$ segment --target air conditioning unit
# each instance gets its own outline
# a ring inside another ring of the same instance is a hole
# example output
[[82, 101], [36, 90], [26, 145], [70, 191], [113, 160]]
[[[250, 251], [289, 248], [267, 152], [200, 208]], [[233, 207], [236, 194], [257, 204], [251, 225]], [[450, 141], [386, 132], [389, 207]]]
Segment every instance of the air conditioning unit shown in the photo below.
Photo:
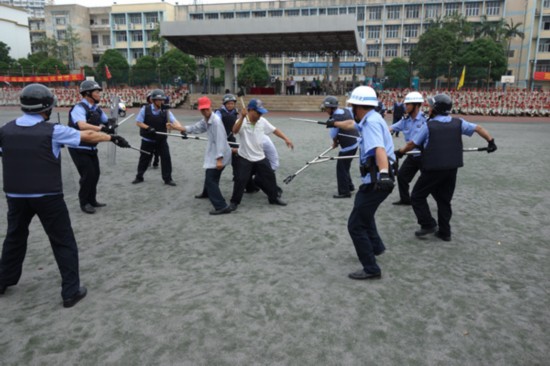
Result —
[[375, 42], [375, 44], [380, 44], [381, 43], [380, 39], [376, 39]]
[[404, 37], [406, 38], [403, 38], [403, 43], [409, 43], [410, 39], [408, 37]]
[[290, 63], [291, 63], [295, 62], [295, 58], [293, 57], [291, 57], [288, 59]]
[[113, 27], [114, 30], [118, 30], [118, 24], [114, 24]]
[[355, 61], [359, 62], [360, 61], [363, 59], [359, 56], [358, 55], [355, 59]]
[[156, 23], [150, 23], [150, 28], [153, 29], [154, 29], [156, 25], [154, 24]]
[[312, 58], [311, 57], [310, 62], [315, 62], [315, 60], [316, 59]]
[[132, 23], [129, 24], [129, 29], [134, 29], [134, 24]]

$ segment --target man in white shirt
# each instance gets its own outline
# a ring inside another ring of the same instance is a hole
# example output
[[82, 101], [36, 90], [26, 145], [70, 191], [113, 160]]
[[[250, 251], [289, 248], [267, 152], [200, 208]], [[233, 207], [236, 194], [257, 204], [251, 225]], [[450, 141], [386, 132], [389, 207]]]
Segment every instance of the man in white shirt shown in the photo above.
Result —
[[247, 107], [247, 110], [243, 110], [239, 119], [235, 124], [233, 128], [233, 134], [239, 137], [240, 145], [238, 151], [238, 166], [236, 179], [234, 183], [233, 193], [230, 202], [230, 206], [232, 210], [236, 209], [240, 203], [247, 183], [253, 170], [256, 172], [256, 178], [260, 181], [264, 191], [268, 195], [269, 203], [284, 206], [287, 204], [278, 197], [275, 177], [274, 172], [265, 154], [263, 146], [263, 136], [268, 135], [272, 133], [283, 140], [289, 148], [293, 149], [294, 146], [290, 139], [281, 131], [268, 122], [262, 115], [268, 112], [263, 106], [263, 103], [258, 99], [251, 99]]

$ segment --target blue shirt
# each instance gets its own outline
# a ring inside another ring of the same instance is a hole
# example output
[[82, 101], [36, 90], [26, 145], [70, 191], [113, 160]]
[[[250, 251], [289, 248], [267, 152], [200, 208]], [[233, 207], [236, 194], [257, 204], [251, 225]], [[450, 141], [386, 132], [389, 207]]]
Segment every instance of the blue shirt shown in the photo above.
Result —
[[[343, 116], [346, 112], [342, 109], [338, 108], [339, 109], [336, 109], [331, 117], [336, 121], [342, 121], [345, 119], [339, 117]], [[330, 128], [329, 133], [330, 137], [334, 140], [336, 138], [338, 138], [338, 134], [341, 133], [347, 134], [345, 130], [340, 130], [339, 128], [333, 127], [335, 128]], [[352, 150], [358, 147], [359, 143], [357, 141], [356, 143], [347, 147], [343, 148], [341, 146], [340, 151], [343, 152], [347, 152]]]
[[[58, 159], [60, 159], [60, 152], [63, 145], [74, 147], [79, 145], [81, 140], [80, 131], [74, 129], [69, 127], [58, 124], [54, 125], [52, 137], [52, 154]], [[24, 114], [24, 115], [16, 119], [16, 125], [21, 126], [26, 126], [28, 127], [33, 126], [39, 123], [45, 123], [42, 116], [34, 114]], [[6, 193], [6, 196], [14, 198], [33, 198], [51, 195], [61, 194], [63, 192], [45, 192], [47, 193], [29, 194], [22, 194]]]
[[[426, 118], [421, 111], [419, 112], [414, 120], [410, 116], [407, 118], [403, 118], [397, 122], [390, 126], [392, 130], [398, 132], [402, 131], [404, 135], [405, 142], [412, 141], [420, 132], [422, 128], [426, 123]], [[420, 156], [420, 153], [414, 155], [415, 157]]]
[[[80, 104], [76, 104], [71, 113], [71, 117], [75, 124], [82, 121], [87, 122], [86, 114], [86, 110]], [[97, 104], [91, 104], [85, 98], [80, 101], [85, 104], [89, 107], [91, 111], [95, 111], [99, 105]], [[91, 150], [95, 150], [95, 147], [87, 146], [71, 146], [71, 147], [80, 149]], [[101, 123], [106, 124], [108, 119], [107, 115], [102, 111], [101, 118]]]
[[[385, 120], [374, 110], [370, 110], [356, 126], [362, 138], [359, 140], [360, 160], [361, 165], [365, 164], [368, 158], [375, 155], [376, 148], [384, 148], [388, 157], [391, 161], [395, 161], [394, 148], [393, 141]], [[364, 177], [362, 177], [362, 181], [365, 185], [371, 183], [371, 178], [369, 173]], [[380, 161], [375, 163], [379, 165]]]
[[[156, 116], [160, 114], [162, 110], [161, 109], [157, 109], [155, 108], [153, 103], [150, 104], [142, 107], [136, 118], [136, 122], [144, 123], [145, 115], [145, 108], [149, 107], [151, 110], [152, 114]], [[171, 123], [172, 123], [176, 120], [172, 113], [169, 111], [167, 111], [169, 116], [170, 122]], [[152, 142], [156, 141], [154, 140], [143, 137], [141, 138], [145, 141]]]
[[[426, 123], [415, 136], [412, 140], [414, 144], [418, 146], [422, 146], [426, 147], [429, 141], [429, 135], [428, 124]], [[462, 119], [460, 119], [462, 122], [462, 127], [461, 125], [463, 135], [472, 136], [477, 126], [476, 124], [468, 122]], [[448, 123], [452, 120], [451, 116], [438, 115], [432, 118], [431, 120], [440, 122], [444, 123]]]

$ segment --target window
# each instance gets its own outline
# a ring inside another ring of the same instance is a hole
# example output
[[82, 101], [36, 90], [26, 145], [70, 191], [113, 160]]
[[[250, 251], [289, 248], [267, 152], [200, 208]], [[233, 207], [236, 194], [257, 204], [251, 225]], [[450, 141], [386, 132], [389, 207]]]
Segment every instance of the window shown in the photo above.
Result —
[[338, 15], [338, 8], [328, 8], [327, 10], [327, 14], [330, 15]]
[[269, 56], [272, 58], [280, 58], [282, 57], [282, 53], [277, 53], [278, 52], [274, 53], [270, 53]]
[[301, 9], [301, 15], [304, 16], [309, 16], [309, 9]]
[[515, 54], [515, 50], [510, 50], [508, 53], [508, 58], [513, 58]]
[[203, 14], [201, 13], [199, 14], [191, 14], [190, 16], [191, 20], [202, 20], [203, 18]]
[[109, 19], [107, 18], [102, 18], [101, 20], [101, 24], [104, 25], [109, 25]]
[[234, 17], [234, 13], [232, 12], [228, 12], [224, 13], [221, 13], [222, 18], [225, 19], [233, 19]]
[[326, 15], [326, 8], [319, 8], [319, 15]]
[[300, 10], [298, 9], [288, 9], [290, 10], [285, 10], [285, 15], [288, 16], [299, 16], [300, 12]]
[[99, 43], [99, 39], [98, 35], [92, 35], [91, 38], [92, 45], [93, 45], [97, 46]]
[[544, 30], [550, 30], [550, 17], [543, 17], [542, 28]]
[[399, 6], [388, 6], [387, 9], [387, 19], [399, 19], [400, 17], [400, 11], [401, 7]]
[[549, 8], [550, 6], [550, 0], [544, 0], [543, 3], [543, 7], [545, 8]]
[[66, 37], [66, 31], [64, 30], [58, 30], [57, 33], [57, 39], [60, 40], [64, 40]]
[[317, 15], [317, 9], [310, 9], [310, 15], [314, 16], [312, 15]]
[[357, 20], [364, 20], [365, 18], [364, 8], [359, 8], [357, 14]]
[[347, 8], [343, 7], [339, 8], [339, 14], [347, 14]]
[[366, 38], [364, 36], [364, 27], [362, 26], [358, 26], [357, 29], [358, 29], [359, 37], [362, 39]]
[[413, 38], [418, 37], [418, 30], [419, 26], [417, 25], [405, 25], [404, 28], [404, 36]]
[[66, 23], [66, 19], [63, 17], [56, 17], [55, 20], [55, 24], [58, 25], [65, 25]]
[[497, 1], [488, 1], [486, 4], [486, 15], [491, 16], [498, 16], [500, 13], [500, 3]]
[[388, 57], [397, 57], [398, 51], [398, 45], [396, 44], [385, 45], [385, 56]]
[[236, 15], [237, 18], [250, 18], [250, 12], [237, 12]]
[[366, 38], [373, 39], [379, 39], [380, 37], [380, 26], [369, 26], [367, 27], [368, 31], [368, 37]]
[[441, 6], [439, 5], [425, 5], [425, 18], [429, 19], [432, 18], [436, 18], [440, 16], [441, 10]]
[[479, 16], [479, 13], [480, 3], [466, 3], [466, 16]]
[[446, 16], [450, 16], [459, 12], [460, 3], [450, 3], [448, 4], [446, 4], [445, 13]]
[[126, 32], [122, 31], [124, 32], [115, 32], [115, 36], [116, 42], [126, 42], [127, 40], [127, 36]]
[[253, 11], [252, 13], [252, 17], [257, 18], [267, 17], [266, 16], [266, 11]]
[[406, 18], [411, 19], [417, 19], [419, 18], [420, 10], [420, 6], [418, 5], [407, 5], [405, 8]]
[[207, 13], [205, 15], [207, 20], [208, 19], [217, 19], [219, 18], [219, 14], [217, 13]]
[[143, 40], [143, 35], [141, 31], [133, 31], [135, 32], [130, 32], [131, 36], [131, 40], [134, 42], [142, 42]]
[[156, 13], [147, 13], [146, 15], [145, 13], [146, 19], [146, 23], [158, 23], [158, 14]]
[[113, 23], [117, 25], [125, 25], [126, 23], [126, 19], [124, 14], [115, 14], [117, 15], [113, 15]]
[[275, 65], [270, 65], [270, 74], [273, 76], [281, 76], [281, 65], [279, 64], [273, 64]]
[[386, 38], [398, 38], [399, 36], [399, 30], [400, 26], [398, 25], [387, 25], [386, 28]]
[[378, 45], [367, 45], [367, 57], [370, 58], [375, 58], [379, 57], [380, 51], [380, 46]]
[[283, 11], [281, 10], [270, 10], [268, 13], [270, 17], [282, 17], [283, 13]]
[[356, 12], [356, 8], [354, 7], [348, 7], [348, 14], [355, 14]]
[[141, 58], [144, 54], [142, 49], [133, 49], [131, 50], [133, 59], [137, 59]]
[[410, 54], [411, 56], [413, 49], [414, 51], [415, 46], [414, 44], [403, 44], [402, 48], [403, 52], [403, 57], [410, 57]]
[[110, 35], [102, 35], [102, 45], [108, 46], [109, 44], [110, 46]]
[[140, 24], [142, 23], [142, 19], [141, 14], [130, 14], [130, 23], [133, 24]]
[[546, 40], [541, 40], [539, 45], [538, 52], [550, 52], [550, 40], [548, 39], [544, 39]]
[[369, 19], [372, 20], [377, 20], [381, 19], [382, 7], [370, 7], [369, 10]]

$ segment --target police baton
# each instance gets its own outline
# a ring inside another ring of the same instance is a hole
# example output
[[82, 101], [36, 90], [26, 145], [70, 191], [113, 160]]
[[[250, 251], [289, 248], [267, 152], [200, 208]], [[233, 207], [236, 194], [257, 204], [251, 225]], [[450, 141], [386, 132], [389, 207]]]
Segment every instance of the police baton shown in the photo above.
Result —
[[317, 156], [312, 160], [306, 163], [306, 165], [301, 168], [293, 174], [285, 178], [284, 181], [285, 184], [289, 184], [295, 177], [311, 165], [314, 164], [320, 160], [326, 159], [330, 157], [323, 156], [334, 148], [332, 146], [327, 149]]
[[327, 124], [324, 122], [315, 120], [307, 119], [297, 118], [293, 118], [289, 117], [290, 120], [305, 122], [309, 123], [320, 124]]
[[[168, 136], [177, 137], [184, 139], [190, 139], [195, 140], [208, 141], [208, 139], [203, 137], [192, 135], [188, 135], [184, 133], [177, 134], [173, 133], [167, 133], [155, 131], [156, 134]], [[232, 147], [240, 147], [239, 143], [233, 142], [228, 142], [229, 146]]]
[[237, 95], [240, 99], [243, 109], [246, 109], [246, 107], [243, 99], [244, 93], [242, 90], [239, 90], [237, 94]]

